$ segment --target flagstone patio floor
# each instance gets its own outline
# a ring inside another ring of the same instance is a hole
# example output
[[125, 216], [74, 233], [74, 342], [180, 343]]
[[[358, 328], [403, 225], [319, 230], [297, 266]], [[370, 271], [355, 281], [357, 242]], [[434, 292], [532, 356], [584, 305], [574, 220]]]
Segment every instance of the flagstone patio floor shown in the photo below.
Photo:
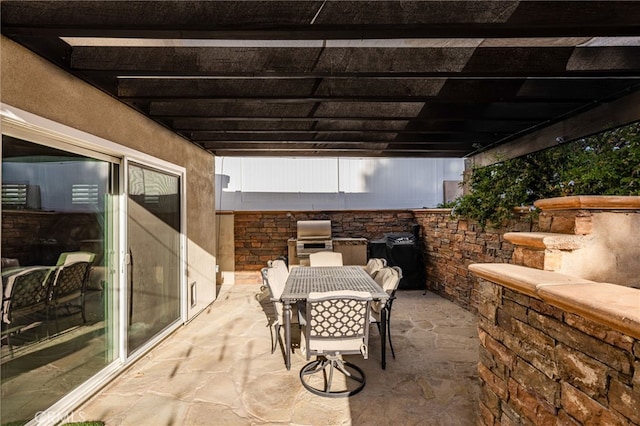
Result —
[[367, 382], [363, 391], [349, 398], [325, 398], [313, 395], [302, 387], [298, 373], [307, 360], [298, 352], [293, 354], [291, 371], [285, 368], [283, 352], [280, 348], [271, 354], [270, 330], [267, 325], [271, 307], [267, 292], [260, 289], [259, 274], [236, 274], [235, 284], [221, 286], [217, 300], [188, 324], [174, 333], [77, 410], [75, 418], [104, 421], [108, 425], [395, 425], [471, 425], [476, 423], [479, 383], [477, 375], [478, 343], [475, 315], [432, 293], [419, 290], [399, 290], [393, 307], [391, 329], [396, 358], [387, 350], [387, 368], [382, 370], [380, 364], [380, 343], [378, 330], [372, 326], [369, 342], [369, 360], [359, 356], [349, 356], [349, 360], [365, 370]]

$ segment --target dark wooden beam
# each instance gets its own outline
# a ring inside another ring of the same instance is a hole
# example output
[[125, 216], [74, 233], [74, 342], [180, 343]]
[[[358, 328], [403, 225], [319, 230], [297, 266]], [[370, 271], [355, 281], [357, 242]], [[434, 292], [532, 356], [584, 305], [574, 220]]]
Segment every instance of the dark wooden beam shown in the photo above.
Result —
[[347, 1], [333, 2], [313, 1], [162, 1], [158, 2], [144, 1], [5, 1], [1, 2], [3, 32], [13, 35], [29, 35], [146, 38], [303, 39], [373, 39], [419, 37], [449, 38], [464, 37], [484, 38], [495, 37], [620, 36], [637, 34], [637, 24], [640, 20], [640, 5], [633, 1], [443, 1], [439, 0], [407, 1]]
[[314, 90], [315, 79], [272, 79], [254, 78], [227, 79], [129, 79], [119, 80], [117, 96], [126, 102], [161, 101], [187, 102], [204, 99], [220, 102], [271, 100], [286, 102], [325, 102], [331, 100], [346, 102], [356, 101], [361, 102], [381, 101], [388, 102], [412, 101], [416, 102], [449, 102], [453, 101], [471, 103], [502, 101], [523, 102], [541, 101], [556, 102], [595, 101], [632, 91], [640, 87], [640, 78], [599, 78], [499, 79], [452, 78], [446, 79], [416, 78], [387, 78], [353, 79], [327, 78], [321, 79], [318, 88]]
[[450, 77], [454, 76], [473, 77], [517, 77], [628, 76], [637, 77], [640, 69], [640, 46], [624, 46], [612, 48], [562, 46], [558, 47], [480, 47], [241, 47], [77, 47], [73, 48], [71, 66], [74, 71], [88, 74], [94, 71], [103, 72], [107, 71], [122, 76], [208, 76], [316, 78], [329, 77]]
[[393, 143], [374, 141], [297, 141], [287, 140], [278, 142], [270, 141], [197, 141], [198, 144], [209, 150], [216, 149], [267, 149], [271, 150], [286, 149], [318, 149], [316, 148], [343, 150], [360, 149], [367, 149], [371, 150], [384, 149], [392, 149], [416, 152], [431, 152], [436, 151], [441, 152], [449, 150], [457, 152], [469, 152], [470, 146], [464, 143], [443, 142], [437, 143]]
[[556, 145], [592, 135], [596, 133], [625, 125], [640, 120], [640, 91], [621, 98], [598, 106], [585, 112], [543, 128], [535, 132], [530, 133], [512, 141], [478, 153], [472, 153], [466, 161], [466, 168], [486, 166], [494, 163], [499, 159], [510, 159], [548, 148]]
[[[626, 104], [627, 110], [603, 105], [618, 105], [616, 99], [638, 91], [640, 79], [640, 1], [427, 0], [301, 1], [267, 0], [227, 1], [25, 1], [3, 0], [0, 4], [1, 32], [71, 73], [115, 97], [182, 136], [219, 153], [322, 155], [437, 156], [452, 157], [495, 150], [501, 144], [513, 154], [548, 145], [550, 136], [563, 130], [563, 140], [636, 117], [637, 106]], [[71, 37], [93, 37], [97, 40], [75, 40]], [[588, 114], [592, 107], [604, 115]]]
[[213, 149], [209, 150], [214, 155], [231, 157], [236, 156], [269, 157], [303, 157], [307, 156], [312, 157], [326, 156], [337, 157], [390, 157], [431, 158], [460, 158], [464, 156], [467, 151], [462, 151], [444, 150], [440, 151], [436, 150], [431, 151], [399, 150], [386, 149], [375, 151], [367, 149], [339, 150], [331, 148], [327, 149], [312, 149], [304, 148], [299, 150], [287, 149], [277, 149], [257, 150], [253, 148], [245, 149]]

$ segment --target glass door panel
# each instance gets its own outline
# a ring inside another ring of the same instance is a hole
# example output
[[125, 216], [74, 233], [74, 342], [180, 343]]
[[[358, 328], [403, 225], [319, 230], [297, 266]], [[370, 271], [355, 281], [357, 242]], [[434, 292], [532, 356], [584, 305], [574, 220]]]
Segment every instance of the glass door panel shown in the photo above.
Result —
[[3, 135], [2, 140], [2, 291], [4, 300], [0, 308], [2, 329], [0, 350], [2, 407], [0, 411], [0, 424], [26, 421], [43, 411], [88, 380], [114, 360], [116, 355], [117, 320], [116, 307], [113, 303], [116, 284], [114, 259], [117, 231], [117, 222], [113, 205], [118, 193], [118, 164]]
[[128, 318], [127, 351], [131, 354], [180, 318], [180, 206], [180, 177], [135, 164], [129, 163], [127, 168], [128, 178], [127, 218], [128, 266], [127, 314]]

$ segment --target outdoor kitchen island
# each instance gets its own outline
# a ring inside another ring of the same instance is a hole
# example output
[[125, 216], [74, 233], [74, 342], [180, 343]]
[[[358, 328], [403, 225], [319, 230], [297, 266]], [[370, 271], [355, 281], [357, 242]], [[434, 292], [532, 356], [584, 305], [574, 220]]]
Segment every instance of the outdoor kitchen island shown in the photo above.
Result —
[[[367, 262], [367, 254], [368, 240], [365, 238], [332, 238], [333, 250], [327, 250], [342, 253], [344, 265], [365, 265]], [[299, 256], [296, 248], [297, 240], [296, 238], [290, 238], [288, 241], [288, 253], [289, 265], [295, 265], [300, 264], [308, 266], [309, 257], [308, 254]]]
[[328, 251], [341, 252], [344, 265], [365, 265], [367, 261], [367, 250], [368, 240], [365, 238], [332, 238], [331, 225], [331, 220], [301, 220], [296, 223], [297, 231], [296, 238], [288, 238], [288, 264], [309, 266], [309, 254], [321, 251]]

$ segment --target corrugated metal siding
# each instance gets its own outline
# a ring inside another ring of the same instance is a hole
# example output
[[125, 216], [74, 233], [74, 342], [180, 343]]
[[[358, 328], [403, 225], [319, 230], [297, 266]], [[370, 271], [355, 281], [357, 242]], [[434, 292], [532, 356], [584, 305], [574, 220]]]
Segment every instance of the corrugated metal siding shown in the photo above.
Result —
[[434, 207], [443, 201], [443, 180], [460, 180], [464, 167], [463, 159], [415, 159], [401, 158], [395, 159], [359, 158], [263, 158], [217, 157], [216, 162], [216, 175], [221, 183], [216, 186], [218, 210], [344, 209], [405, 208]]
[[287, 193], [310, 192], [337, 192], [337, 184], [338, 180], [336, 159], [319, 159], [269, 158], [234, 158], [226, 158], [227, 163], [235, 160], [239, 161], [242, 178], [241, 186], [232, 188], [243, 192], [283, 192]]

